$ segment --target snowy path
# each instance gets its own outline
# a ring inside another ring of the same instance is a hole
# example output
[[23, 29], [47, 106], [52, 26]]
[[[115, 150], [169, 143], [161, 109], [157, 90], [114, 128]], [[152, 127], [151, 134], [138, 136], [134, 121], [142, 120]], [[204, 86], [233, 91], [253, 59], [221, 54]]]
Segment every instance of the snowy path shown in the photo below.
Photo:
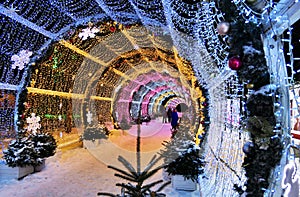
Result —
[[[109, 161], [101, 161], [97, 155], [93, 154], [94, 149], [77, 148], [69, 150], [59, 150], [56, 155], [46, 160], [46, 168], [39, 172], [28, 176], [21, 180], [0, 181], [0, 196], [3, 197], [95, 197], [99, 191], [106, 192], [111, 192], [116, 194], [120, 193], [120, 189], [114, 185], [118, 182], [124, 182], [124, 181], [114, 176], [114, 171], [107, 168], [106, 164], [111, 164], [115, 166], [118, 162], [116, 160], [117, 155], [121, 154], [131, 162], [135, 160], [134, 153], [131, 158], [130, 156], [133, 152], [129, 150], [124, 150], [120, 144], [114, 142], [121, 140], [116, 140], [111, 139], [97, 146], [97, 154], [103, 157], [105, 153], [106, 155], [111, 158]], [[200, 196], [199, 191], [191, 192], [177, 191], [172, 189], [170, 184], [163, 192], [169, 197], [189, 197]], [[157, 146], [154, 146], [149, 150], [143, 153], [145, 156], [145, 162], [147, 162], [156, 151], [157, 153]], [[160, 138], [158, 133], [156, 133], [157, 144], [169, 136], [169, 128], [164, 126], [160, 128], [167, 134]], [[162, 172], [160, 171], [152, 177], [150, 181], [162, 179]], [[128, 135], [123, 137], [125, 141], [129, 139]], [[148, 136], [143, 138], [145, 143], [147, 142]], [[149, 141], [149, 144], [153, 146], [154, 143]], [[119, 165], [115, 167], [122, 167]]]

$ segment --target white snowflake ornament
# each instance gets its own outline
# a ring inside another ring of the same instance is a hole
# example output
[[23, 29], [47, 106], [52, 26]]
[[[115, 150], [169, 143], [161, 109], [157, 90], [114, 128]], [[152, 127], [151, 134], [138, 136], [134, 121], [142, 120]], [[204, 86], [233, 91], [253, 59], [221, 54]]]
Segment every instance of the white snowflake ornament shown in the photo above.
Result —
[[37, 132], [37, 128], [38, 129], [42, 126], [39, 124], [40, 118], [39, 116], [35, 116], [35, 113], [32, 113], [30, 118], [29, 116], [26, 120], [27, 124], [28, 124], [27, 129], [28, 131], [32, 131], [33, 135], [34, 134]]
[[81, 30], [83, 31], [77, 35], [83, 40], [86, 40], [88, 37], [93, 38], [95, 37], [95, 33], [99, 32], [99, 29], [95, 27], [91, 28], [92, 27], [89, 27]]
[[91, 112], [89, 110], [86, 116], [87, 116], [87, 121], [90, 125], [92, 122], [92, 116], [93, 116]]
[[13, 55], [11, 58], [12, 62], [13, 60], [14, 62], [11, 67], [13, 68], [11, 69], [16, 69], [18, 67], [19, 70], [23, 70], [26, 64], [28, 64], [30, 61], [30, 57], [33, 53], [31, 51], [27, 50], [21, 50], [18, 55]]

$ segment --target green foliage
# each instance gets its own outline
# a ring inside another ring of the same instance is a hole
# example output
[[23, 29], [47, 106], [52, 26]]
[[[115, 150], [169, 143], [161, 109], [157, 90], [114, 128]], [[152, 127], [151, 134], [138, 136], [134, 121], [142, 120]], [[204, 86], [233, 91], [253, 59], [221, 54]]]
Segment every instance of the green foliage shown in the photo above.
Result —
[[104, 124], [103, 125], [99, 125], [96, 127], [90, 127], [86, 128], [83, 134], [83, 138], [84, 140], [88, 140], [95, 141], [97, 139], [107, 139], [109, 134], [110, 134], [110, 132]]
[[[247, 179], [245, 185], [247, 190], [245, 191], [235, 183], [234, 189], [241, 195], [246, 191], [246, 196], [263, 196], [265, 191], [269, 186], [268, 180], [272, 169], [279, 163], [281, 157], [283, 146], [281, 140], [281, 136], [275, 136], [274, 130], [276, 123], [274, 112], [274, 102], [277, 98], [272, 95], [272, 91], [264, 94], [258, 93], [250, 95], [247, 99], [245, 108], [246, 110], [245, 129], [251, 133], [251, 141], [255, 144], [249, 154], [247, 151], [243, 165]], [[234, 57], [239, 57], [242, 63], [241, 68], [237, 70], [237, 75], [240, 83], [252, 84], [254, 90], [260, 90], [271, 83], [270, 76], [263, 48], [263, 43], [260, 36], [264, 33], [262, 25], [258, 25], [248, 21], [246, 22], [232, 1], [228, 0], [215, 0], [216, 4], [220, 10], [224, 13], [225, 20], [230, 23], [230, 28], [227, 35], [227, 41], [230, 48], [228, 58]], [[257, 1], [249, 2], [245, 1], [246, 4], [260, 13], [266, 1]]]
[[4, 150], [3, 153], [3, 157], [5, 160], [7, 165], [11, 167], [26, 167], [24, 166], [34, 165], [36, 162], [35, 158], [37, 157], [36, 153], [34, 149], [33, 142], [29, 141], [27, 137], [17, 137], [17, 139], [10, 142], [8, 149]]
[[20, 130], [17, 135], [16, 139], [11, 141], [7, 149], [3, 151], [3, 157], [5, 160], [7, 165], [11, 167], [22, 167], [30, 165], [35, 166], [41, 164], [42, 160], [47, 157], [54, 156], [57, 145], [55, 140], [51, 134], [39, 131], [35, 134], [28, 134], [25, 130]]
[[273, 129], [274, 127], [274, 125], [271, 125], [269, 120], [268, 122], [268, 118], [260, 116], [252, 116], [247, 119], [247, 124], [246, 128], [253, 136], [261, 138], [270, 137], [274, 135]]
[[108, 168], [110, 168], [116, 171], [115, 176], [125, 180], [130, 182], [129, 183], [117, 183], [116, 186], [121, 187], [121, 191], [123, 191], [123, 195], [116, 195], [109, 193], [103, 192], [99, 192], [98, 195], [101, 196], [109, 196], [116, 197], [121, 196], [130, 197], [134, 197], [155, 196], [153, 197], [165, 196], [164, 194], [160, 193], [163, 189], [163, 188], [169, 184], [171, 182], [167, 182], [161, 185], [157, 190], [153, 191], [152, 190], [153, 187], [163, 182], [163, 180], [154, 181], [154, 182], [146, 184], [145, 183], [147, 180], [161, 169], [163, 168], [163, 166], [159, 166], [153, 169], [152, 169], [157, 163], [157, 162], [162, 158], [155, 155], [153, 157], [146, 167], [142, 172], [138, 172], [126, 159], [121, 156], [118, 157], [118, 159], [126, 169], [127, 171], [112, 166], [108, 166]]
[[192, 141], [193, 137], [187, 126], [183, 123], [179, 128], [175, 136], [168, 142], [166, 141], [163, 143], [164, 149], [160, 151], [160, 155], [164, 158], [164, 167], [166, 171], [170, 175], [181, 175], [187, 179], [191, 179], [197, 182], [199, 176], [204, 172], [203, 168], [205, 164], [203, 157], [200, 156], [200, 150], [199, 146]]
[[[201, 175], [204, 171], [203, 167], [205, 166], [205, 162], [203, 158], [203, 157], [200, 156], [199, 150], [200, 150], [194, 142], [190, 141], [191, 142], [187, 142], [188, 146], [187, 149], [179, 150], [177, 149], [173, 150], [173, 147], [168, 144], [164, 145], [168, 148], [161, 154], [166, 157], [165, 160], [166, 161], [170, 163], [164, 163], [166, 164], [165, 168], [167, 173], [170, 175], [182, 175], [184, 178], [194, 180], [192, 181], [198, 182], [199, 175]], [[167, 149], [170, 148], [169, 150]]]
[[[43, 132], [39, 131], [38, 133], [32, 134], [29, 135], [29, 140], [33, 143], [37, 158], [46, 158], [54, 155], [56, 151], [57, 145], [56, 141], [53, 136], [49, 133], [47, 132]], [[37, 160], [38, 162], [38, 159]]]
[[271, 172], [270, 169], [273, 169], [279, 162], [281, 158], [283, 146], [279, 138], [274, 138], [269, 141], [267, 148], [262, 148], [259, 144], [255, 143], [254, 147], [250, 153], [245, 157], [243, 164], [244, 170], [245, 168], [246, 177], [248, 177], [247, 182], [245, 183], [247, 195], [249, 197], [253, 197], [264, 196], [264, 191], [268, 188], [269, 184], [269, 177]]

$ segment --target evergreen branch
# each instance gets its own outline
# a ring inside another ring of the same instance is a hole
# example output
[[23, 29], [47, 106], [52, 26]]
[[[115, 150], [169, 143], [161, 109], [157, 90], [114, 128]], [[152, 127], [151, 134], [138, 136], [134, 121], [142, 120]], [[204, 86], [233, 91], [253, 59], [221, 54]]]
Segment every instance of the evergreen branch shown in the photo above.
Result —
[[117, 177], [119, 177], [126, 180], [134, 182], [138, 182], [139, 181], [135, 178], [128, 177], [120, 174], [115, 173], [114, 175]]
[[137, 188], [130, 184], [118, 183], [115, 185], [126, 189], [127, 190], [126, 193], [130, 194], [134, 194], [138, 192], [137, 189]]
[[151, 169], [162, 157], [160, 156], [157, 158], [156, 159], [157, 155], [154, 155], [146, 167], [142, 173], [142, 174], [145, 173]]
[[172, 182], [170, 181], [169, 181], [165, 183], [160, 186], [156, 191], [156, 192], [160, 192], [162, 190], [168, 185]]
[[115, 195], [110, 193], [102, 192], [98, 192], [97, 195], [100, 196], [107, 196], [114, 197], [118, 197], [118, 195]]
[[134, 176], [138, 177], [138, 173], [137, 172], [133, 167], [126, 159], [121, 156], [119, 156], [118, 159], [124, 166], [124, 167], [128, 169], [128, 171], [132, 173]]
[[113, 166], [110, 166], [109, 164], [108, 168], [110, 168], [125, 175], [134, 179], [135, 179], [137, 178], [138, 177], [133, 174], [131, 174], [125, 171], [120, 169]]
[[152, 183], [145, 185], [142, 187], [142, 192], [149, 191], [151, 187], [152, 187], [162, 182], [163, 182], [163, 180], [160, 180], [156, 181]]
[[162, 166], [160, 166], [148, 172], [144, 172], [139, 176], [138, 180], [141, 180], [139, 181], [144, 180], [145, 180], [152, 176], [158, 171], [164, 167]]

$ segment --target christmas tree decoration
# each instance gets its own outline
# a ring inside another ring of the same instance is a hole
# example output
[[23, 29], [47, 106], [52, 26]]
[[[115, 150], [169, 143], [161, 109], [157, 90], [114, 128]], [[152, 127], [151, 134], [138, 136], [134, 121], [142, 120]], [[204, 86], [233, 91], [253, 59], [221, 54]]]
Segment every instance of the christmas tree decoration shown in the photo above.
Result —
[[254, 84], [246, 84], [246, 88], [249, 89], [253, 89], [254, 88]]
[[243, 152], [246, 154], [250, 154], [252, 151], [254, 147], [254, 146], [253, 142], [246, 142], [243, 147]]
[[229, 68], [231, 68], [233, 70], [239, 70], [242, 66], [242, 62], [240, 58], [236, 56], [235, 57], [231, 57], [228, 62]]
[[217, 27], [217, 32], [221, 35], [225, 35], [229, 32], [230, 26], [231, 25], [227, 22], [222, 22], [218, 24]]
[[116, 31], [116, 27], [112, 26], [109, 28], [111, 32], [115, 32]]

